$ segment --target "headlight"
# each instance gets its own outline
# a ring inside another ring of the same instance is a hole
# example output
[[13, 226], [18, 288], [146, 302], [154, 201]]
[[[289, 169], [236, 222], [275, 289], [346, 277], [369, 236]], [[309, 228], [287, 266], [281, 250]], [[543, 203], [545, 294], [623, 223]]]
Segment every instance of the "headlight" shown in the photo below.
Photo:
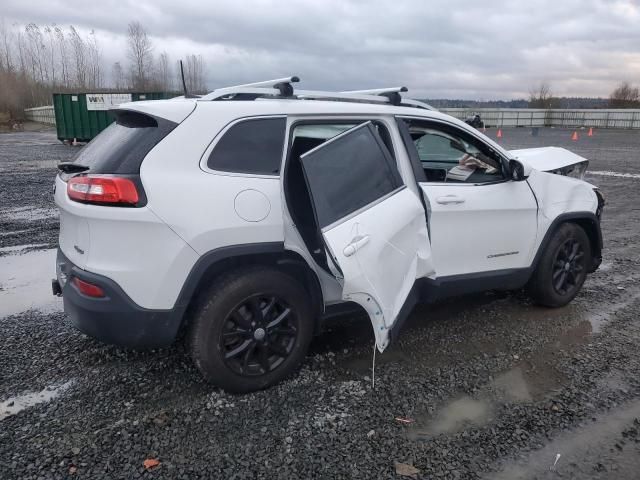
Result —
[[573, 165], [568, 166], [563, 168], [563, 175], [583, 180], [586, 171], [588, 166], [588, 161], [584, 161]]

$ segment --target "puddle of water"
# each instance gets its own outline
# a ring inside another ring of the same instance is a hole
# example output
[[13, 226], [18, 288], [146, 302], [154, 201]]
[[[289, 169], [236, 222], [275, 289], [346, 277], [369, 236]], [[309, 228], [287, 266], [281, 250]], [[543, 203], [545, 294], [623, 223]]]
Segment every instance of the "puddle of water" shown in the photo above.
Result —
[[0, 213], [1, 217], [11, 220], [42, 220], [52, 218], [57, 218], [59, 214], [57, 209], [53, 208], [43, 208], [21, 207], [8, 209]]
[[39, 243], [41, 244], [27, 244], [15, 246], [5, 247], [1, 247], [0, 250], [0, 254], [7, 253], [19, 252], [32, 248], [36, 248], [48, 245], [44, 243]]
[[482, 400], [478, 400], [465, 396], [455, 400], [444, 406], [428, 424], [424, 427], [411, 428], [408, 432], [409, 439], [419, 439], [427, 437], [436, 436], [445, 433], [449, 434], [463, 430], [470, 426], [480, 426], [486, 424], [490, 419], [493, 409], [492, 405], [488, 401]]
[[587, 319], [591, 323], [592, 333], [599, 333], [602, 329], [611, 319], [616, 313], [618, 311], [630, 305], [640, 298], [640, 293], [636, 293], [629, 296], [626, 300], [608, 305], [607, 308], [602, 311], [589, 313]]
[[[544, 447], [525, 456], [521, 460], [506, 462], [500, 472], [487, 474], [483, 478], [487, 480], [518, 480], [566, 477], [567, 478], [592, 478], [586, 475], [577, 475], [573, 468], [585, 464], [590, 467], [592, 462], [611, 449], [620, 437], [623, 430], [637, 418], [640, 417], [640, 402], [636, 401], [624, 406], [595, 417], [594, 422], [586, 426], [560, 435]], [[628, 475], [621, 472], [615, 472], [605, 478], [637, 478], [636, 474]], [[561, 456], [555, 472], [549, 470], [559, 452]], [[630, 454], [630, 458], [635, 459], [635, 455]], [[637, 471], [637, 466], [633, 469]]]
[[608, 262], [604, 261], [606, 262], [602, 262], [598, 269], [599, 272], [603, 272], [612, 270], [613, 264], [612, 262]]
[[58, 396], [72, 385], [73, 381], [70, 381], [60, 385], [50, 386], [39, 392], [28, 393], [10, 398], [5, 401], [0, 403], [0, 420], [13, 415], [29, 407], [50, 401]]
[[530, 402], [532, 399], [531, 393], [529, 387], [522, 370], [519, 366], [498, 376], [493, 380], [492, 385], [499, 397], [511, 402], [518, 403]]
[[55, 277], [55, 267], [56, 249], [49, 249], [20, 254], [0, 257], [0, 318], [22, 312], [32, 308], [48, 312], [61, 310], [62, 304], [62, 299], [52, 295], [51, 286], [51, 279]]

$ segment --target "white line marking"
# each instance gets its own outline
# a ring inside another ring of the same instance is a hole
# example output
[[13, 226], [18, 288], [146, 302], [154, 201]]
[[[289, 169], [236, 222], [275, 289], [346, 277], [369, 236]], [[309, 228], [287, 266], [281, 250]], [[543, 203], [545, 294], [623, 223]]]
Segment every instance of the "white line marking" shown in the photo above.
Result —
[[587, 174], [597, 175], [604, 176], [618, 177], [627, 178], [640, 179], [640, 174], [627, 173], [623, 173], [610, 171], [587, 171]]

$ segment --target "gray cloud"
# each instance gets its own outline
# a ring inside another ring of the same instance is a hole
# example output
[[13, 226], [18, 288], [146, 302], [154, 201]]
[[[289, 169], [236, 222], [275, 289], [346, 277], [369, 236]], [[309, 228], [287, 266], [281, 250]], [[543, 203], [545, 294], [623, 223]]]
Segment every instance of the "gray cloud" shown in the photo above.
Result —
[[140, 20], [153, 37], [156, 53], [166, 50], [175, 59], [188, 53], [201, 53], [205, 59], [210, 88], [291, 74], [299, 75], [307, 88], [348, 89], [407, 84], [415, 97], [512, 98], [527, 96], [528, 89], [544, 80], [549, 82], [555, 94], [579, 96], [606, 96], [621, 79], [640, 83], [640, 9], [636, 1], [557, 0], [472, 2], [452, 0], [411, 1], [301, 0], [295, 2], [253, 1], [140, 0], [89, 2], [77, 0], [36, 0], [17, 2], [2, 0], [1, 14], [7, 22], [74, 25], [85, 30], [95, 29], [107, 62], [126, 61], [125, 31], [128, 21]]

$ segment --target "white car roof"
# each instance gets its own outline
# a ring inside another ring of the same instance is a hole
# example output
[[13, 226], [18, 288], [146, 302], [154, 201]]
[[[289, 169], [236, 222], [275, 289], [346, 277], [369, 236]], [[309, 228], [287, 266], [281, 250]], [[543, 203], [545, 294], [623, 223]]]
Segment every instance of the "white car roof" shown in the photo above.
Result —
[[[195, 108], [209, 110], [212, 115], [225, 117], [229, 122], [245, 117], [283, 115], [306, 115], [313, 116], [336, 115], [365, 116], [369, 115], [382, 116], [403, 116], [437, 120], [452, 124], [468, 132], [474, 136], [479, 137], [477, 130], [462, 121], [442, 112], [420, 108], [394, 105], [387, 103], [372, 103], [349, 101], [319, 100], [313, 99], [291, 99], [269, 98], [253, 100], [205, 100], [178, 98], [177, 99], [141, 101], [122, 104], [117, 108], [138, 111], [170, 120], [179, 123], [188, 117]], [[505, 149], [487, 137], [482, 135], [482, 140], [507, 157], [513, 157]]]

